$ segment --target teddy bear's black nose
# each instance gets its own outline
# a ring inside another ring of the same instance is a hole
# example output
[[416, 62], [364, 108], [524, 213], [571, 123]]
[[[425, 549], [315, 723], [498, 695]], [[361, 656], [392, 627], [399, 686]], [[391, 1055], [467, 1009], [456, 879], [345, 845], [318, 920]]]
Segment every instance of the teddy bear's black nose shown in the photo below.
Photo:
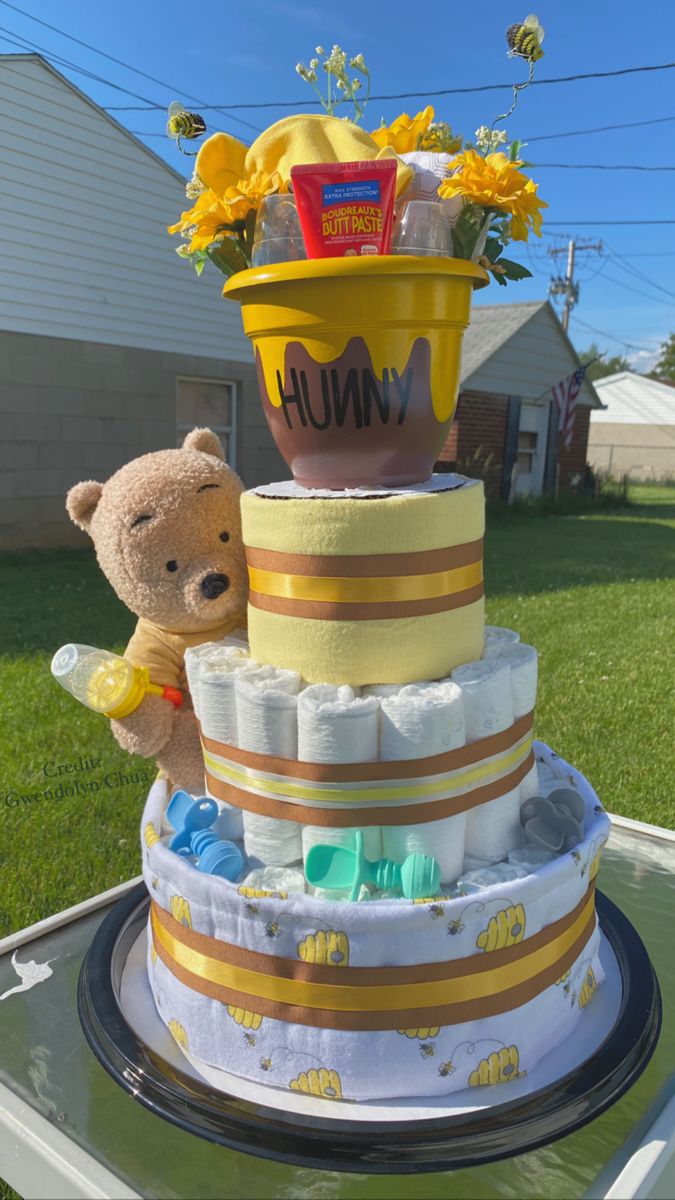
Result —
[[229, 588], [229, 579], [226, 575], [218, 573], [215, 573], [205, 576], [201, 583], [201, 589], [206, 599], [215, 599], [223, 593]]

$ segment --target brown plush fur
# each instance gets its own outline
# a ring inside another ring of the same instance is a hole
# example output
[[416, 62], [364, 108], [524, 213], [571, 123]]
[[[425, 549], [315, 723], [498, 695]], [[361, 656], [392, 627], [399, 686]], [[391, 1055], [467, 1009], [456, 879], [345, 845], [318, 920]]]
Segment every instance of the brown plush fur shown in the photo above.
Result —
[[[69, 491], [65, 505], [72, 520], [92, 537], [99, 564], [120, 599], [141, 619], [128, 650], [133, 662], [150, 667], [153, 683], [184, 684], [182, 653], [186, 644], [197, 645], [245, 624], [247, 581], [241, 534], [240, 500], [243, 484], [225, 463], [218, 437], [208, 429], [194, 429], [180, 448], [147, 454], [122, 467], [104, 484], [86, 480]], [[176, 785], [198, 792], [203, 786], [203, 767], [195, 718], [190, 706], [176, 711], [168, 701], [149, 694], [131, 716], [111, 723], [116, 738], [126, 750], [156, 759]], [[229, 587], [215, 598], [208, 599], [201, 585], [208, 575], [228, 576]], [[138, 661], [147, 648], [147, 662]]]

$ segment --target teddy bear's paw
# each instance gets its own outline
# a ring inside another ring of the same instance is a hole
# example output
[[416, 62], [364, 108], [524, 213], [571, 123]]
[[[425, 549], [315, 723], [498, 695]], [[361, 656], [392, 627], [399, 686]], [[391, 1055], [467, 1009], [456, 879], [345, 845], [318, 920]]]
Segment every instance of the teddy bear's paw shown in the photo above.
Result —
[[182, 788], [193, 794], [202, 794], [204, 785], [204, 765], [197, 724], [193, 711], [189, 709], [180, 709], [176, 714], [175, 721], [170, 737], [157, 756], [158, 766], [168, 774], [174, 786]]
[[160, 696], [150, 694], [145, 696], [138, 708], [130, 715], [120, 720], [111, 720], [111, 729], [119, 745], [129, 753], [147, 757], [155, 757], [170, 739], [175, 724], [175, 710], [172, 704]]

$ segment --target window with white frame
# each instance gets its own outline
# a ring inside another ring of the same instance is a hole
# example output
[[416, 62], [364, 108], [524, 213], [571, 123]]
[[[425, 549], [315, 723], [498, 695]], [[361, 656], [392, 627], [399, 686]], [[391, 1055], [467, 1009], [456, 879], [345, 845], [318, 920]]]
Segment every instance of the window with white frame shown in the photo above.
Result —
[[518, 436], [517, 456], [518, 474], [525, 475], [531, 473], [533, 465], [533, 461], [534, 457], [537, 452], [537, 444], [538, 436], [536, 432], [519, 431]]
[[189, 431], [196, 427], [207, 427], [217, 433], [223, 445], [226, 460], [231, 467], [236, 468], [236, 384], [230, 381], [193, 377], [178, 377], [177, 382], [177, 439], [179, 446]]

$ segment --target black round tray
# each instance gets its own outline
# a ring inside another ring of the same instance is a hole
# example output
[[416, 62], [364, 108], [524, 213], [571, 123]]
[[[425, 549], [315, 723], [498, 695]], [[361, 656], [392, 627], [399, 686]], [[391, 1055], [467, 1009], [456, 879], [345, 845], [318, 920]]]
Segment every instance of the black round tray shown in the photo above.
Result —
[[119, 985], [127, 955], [147, 921], [149, 898], [141, 883], [115, 905], [99, 927], [81, 969], [78, 987], [78, 1012], [85, 1036], [98, 1061], [125, 1090], [151, 1111], [187, 1131], [223, 1146], [269, 1159], [317, 1169], [379, 1174], [426, 1173], [473, 1166], [519, 1154], [548, 1144], [587, 1124], [617, 1101], [640, 1076], [655, 1049], [661, 1025], [661, 1000], [658, 982], [643, 943], [622, 912], [601, 893], [596, 894], [600, 927], [618, 961], [623, 988], [619, 1011], [613, 1027], [591, 1058], [553, 1084], [524, 1097], [475, 1111], [422, 1120], [364, 1121], [283, 1111], [284, 1093], [270, 1088], [269, 1104], [258, 1104], [215, 1090], [169, 1063], [141, 1041], [125, 1019], [118, 1003]]

